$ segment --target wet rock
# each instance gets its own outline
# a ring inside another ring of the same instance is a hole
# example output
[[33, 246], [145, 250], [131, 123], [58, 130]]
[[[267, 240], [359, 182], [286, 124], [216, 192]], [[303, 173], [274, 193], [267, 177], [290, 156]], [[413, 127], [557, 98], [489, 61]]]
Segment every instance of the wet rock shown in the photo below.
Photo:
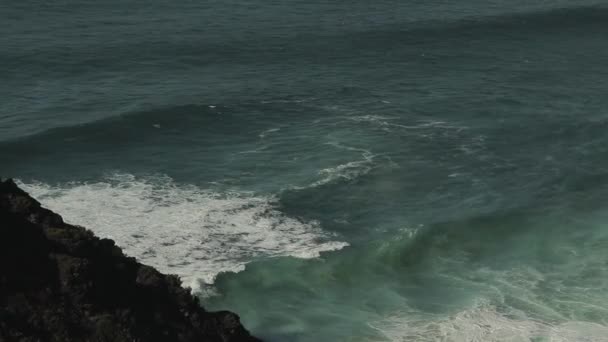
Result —
[[153, 268], [139, 263], [133, 258], [125, 256], [112, 240], [98, 238], [84, 228], [66, 224], [60, 216], [44, 208], [11, 180], [0, 180], [0, 341], [109, 341], [116, 342], [151, 341], [192, 342], [196, 341], [249, 342], [259, 341], [242, 326], [237, 315], [230, 312], [206, 312], [187, 289], [182, 288], [178, 277], [162, 274]]

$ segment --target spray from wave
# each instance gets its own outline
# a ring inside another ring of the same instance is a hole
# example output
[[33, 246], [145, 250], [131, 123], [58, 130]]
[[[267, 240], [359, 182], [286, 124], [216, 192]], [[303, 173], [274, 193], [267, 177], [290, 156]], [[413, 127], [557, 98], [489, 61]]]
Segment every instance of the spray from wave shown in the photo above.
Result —
[[317, 222], [305, 222], [286, 216], [278, 210], [272, 197], [261, 197], [246, 193], [233, 192], [220, 194], [191, 185], [179, 185], [167, 176], [143, 179], [127, 174], [117, 174], [97, 183], [73, 183], [55, 186], [43, 183], [19, 184], [45, 206], [61, 214], [67, 222], [86, 226], [99, 236], [113, 239], [131, 256], [164, 272], [178, 274], [186, 284], [192, 286], [196, 290], [200, 282], [211, 284], [218, 273], [242, 271], [247, 263], [262, 257], [289, 256], [304, 258], [318, 257], [321, 252], [341, 249], [348, 244], [333, 240], [333, 236], [323, 231]]

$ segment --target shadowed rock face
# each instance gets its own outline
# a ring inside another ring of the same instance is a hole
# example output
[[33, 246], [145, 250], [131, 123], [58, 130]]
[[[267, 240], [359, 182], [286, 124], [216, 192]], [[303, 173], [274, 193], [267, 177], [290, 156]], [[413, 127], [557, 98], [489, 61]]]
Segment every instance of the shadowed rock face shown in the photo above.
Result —
[[241, 324], [237, 315], [230, 312], [206, 312], [189, 292], [181, 287], [177, 276], [161, 274], [153, 268], [139, 263], [133, 258], [125, 256], [112, 240], [98, 238], [84, 228], [64, 223], [60, 216], [44, 208], [10, 180], [0, 181], [0, 341], [106, 341], [111, 342], [178, 341], [260, 341], [250, 335]]

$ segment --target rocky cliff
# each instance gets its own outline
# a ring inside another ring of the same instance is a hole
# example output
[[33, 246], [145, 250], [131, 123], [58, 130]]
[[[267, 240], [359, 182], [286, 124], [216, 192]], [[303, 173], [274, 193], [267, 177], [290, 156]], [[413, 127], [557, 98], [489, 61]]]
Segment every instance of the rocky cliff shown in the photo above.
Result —
[[241, 324], [237, 315], [230, 312], [206, 312], [189, 291], [182, 288], [177, 276], [161, 274], [153, 268], [139, 263], [133, 258], [125, 256], [112, 240], [98, 238], [91, 232], [82, 227], [66, 224], [60, 216], [44, 208], [10, 180], [0, 180], [0, 341], [105, 341], [120, 342], [169, 341], [173, 342], [190, 341], [260, 341], [250, 335]]

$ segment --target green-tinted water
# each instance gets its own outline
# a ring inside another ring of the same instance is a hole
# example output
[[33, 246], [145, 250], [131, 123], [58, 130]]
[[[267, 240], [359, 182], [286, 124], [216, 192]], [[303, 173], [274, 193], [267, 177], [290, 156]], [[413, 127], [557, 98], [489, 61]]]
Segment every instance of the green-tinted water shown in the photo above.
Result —
[[501, 1], [417, 2], [413, 1], [297, 2], [262, 2], [108, 1], [41, 4], [37, 2], [1, 3], [0, 49], [0, 175], [16, 177], [36, 197], [74, 223], [85, 225], [100, 235], [114, 238], [128, 253], [164, 271], [178, 274], [200, 294], [206, 308], [236, 310], [253, 333], [269, 341], [607, 341], [608, 332], [608, 212], [605, 204], [608, 197], [608, 105], [604, 93], [608, 86], [608, 9], [599, 1]]

